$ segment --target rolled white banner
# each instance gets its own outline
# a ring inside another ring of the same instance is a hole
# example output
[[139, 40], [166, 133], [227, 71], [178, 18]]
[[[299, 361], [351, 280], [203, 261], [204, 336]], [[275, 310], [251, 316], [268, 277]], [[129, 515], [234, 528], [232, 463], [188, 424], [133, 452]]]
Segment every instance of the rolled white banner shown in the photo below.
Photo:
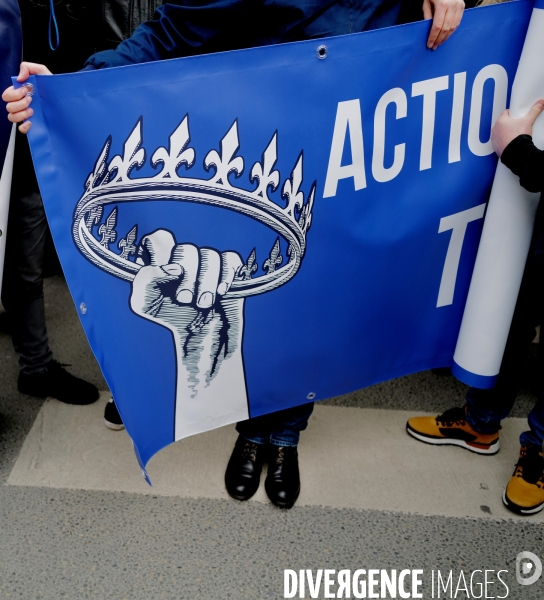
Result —
[[[517, 299], [531, 240], [535, 216], [540, 194], [530, 193], [520, 186], [519, 178], [499, 162], [487, 210], [486, 217], [454, 357], [452, 371], [457, 378], [470, 385], [481, 388], [492, 388], [499, 372]], [[544, 0], [536, 0], [513, 86], [509, 113], [515, 118], [523, 117], [538, 99], [544, 98]], [[544, 117], [539, 116], [533, 130], [534, 143], [544, 149]]]
[[0, 177], [0, 295], [2, 288], [2, 280], [6, 242], [10, 195], [15, 142], [15, 124], [13, 124], [9, 142]]

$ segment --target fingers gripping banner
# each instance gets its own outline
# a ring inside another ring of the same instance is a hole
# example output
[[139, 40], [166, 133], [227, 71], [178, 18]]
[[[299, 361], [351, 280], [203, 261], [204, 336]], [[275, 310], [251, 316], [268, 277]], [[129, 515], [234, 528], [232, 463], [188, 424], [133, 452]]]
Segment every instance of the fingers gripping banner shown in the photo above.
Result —
[[80, 318], [144, 466], [156, 451], [177, 439], [235, 421], [343, 393], [412, 372], [452, 363], [496, 162], [490, 142], [491, 124], [506, 106], [531, 13], [530, 1], [468, 11], [459, 31], [435, 53], [426, 49], [428, 22], [341, 37], [60, 76], [33, 78], [36, 89], [30, 142], [52, 232]]

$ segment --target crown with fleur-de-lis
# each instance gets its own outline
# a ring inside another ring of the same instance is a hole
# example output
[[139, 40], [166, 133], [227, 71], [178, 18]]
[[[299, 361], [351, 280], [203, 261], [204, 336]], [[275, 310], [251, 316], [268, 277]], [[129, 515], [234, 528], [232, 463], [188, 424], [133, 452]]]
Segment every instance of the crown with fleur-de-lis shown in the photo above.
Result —
[[[74, 210], [73, 237], [80, 251], [94, 264], [109, 273], [128, 281], [132, 281], [142, 266], [133, 260], [136, 254], [138, 226], [134, 225], [117, 244], [118, 253], [115, 249], [118, 206], [125, 202], [161, 200], [181, 200], [227, 208], [251, 217], [272, 229], [279, 235], [262, 266], [264, 274], [257, 274], [258, 268], [255, 248], [250, 254], [225, 297], [237, 298], [262, 293], [283, 285], [298, 272], [306, 247], [306, 236], [311, 224], [316, 182], [312, 184], [306, 200], [300, 188], [303, 180], [303, 152], [300, 153], [289, 178], [284, 181], [279, 200], [282, 205], [271, 200], [268, 193], [276, 191], [280, 183], [280, 173], [274, 169], [277, 159], [277, 131], [272, 137], [259, 162], [252, 165], [249, 180], [256, 185], [255, 189], [249, 190], [234, 186], [229, 179], [230, 174], [240, 177], [244, 169], [244, 159], [237, 155], [239, 144], [237, 120], [220, 141], [220, 151], [212, 150], [204, 157], [204, 169], [215, 171], [209, 180], [180, 176], [178, 171], [183, 164], [187, 172], [193, 166], [196, 156], [195, 149], [188, 147], [190, 139], [188, 115], [170, 136], [168, 148], [160, 147], [151, 156], [151, 166], [162, 169], [150, 177], [129, 177], [134, 168], [140, 169], [145, 164], [145, 151], [142, 147], [142, 118], [140, 118], [124, 143], [123, 154], [109, 158], [111, 135], [107, 140], [85, 184], [85, 191]], [[282, 254], [280, 237], [287, 243], [285, 265]], [[105, 218], [104, 205], [116, 204]]]

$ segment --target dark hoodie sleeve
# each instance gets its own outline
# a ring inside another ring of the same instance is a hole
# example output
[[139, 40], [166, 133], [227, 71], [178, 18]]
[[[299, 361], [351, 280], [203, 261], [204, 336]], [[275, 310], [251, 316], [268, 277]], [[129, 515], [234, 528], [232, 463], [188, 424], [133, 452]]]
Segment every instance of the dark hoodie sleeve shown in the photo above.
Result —
[[136, 29], [132, 36], [119, 44], [116, 49], [96, 53], [87, 60], [85, 70], [96, 69], [175, 58], [186, 55], [199, 54], [212, 51], [213, 43], [225, 29], [233, 33], [239, 25], [240, 14], [248, 0], [191, 0], [184, 5], [170, 3], [160, 6], [156, 11], [153, 19], [142, 24]]
[[96, 53], [87, 60], [84, 70], [88, 70], [161, 60], [221, 51], [273, 44], [289, 39], [291, 32], [314, 18], [328, 7], [335, 4], [332, 0], [176, 0], [164, 4], [157, 9], [153, 19], [142, 24], [136, 29], [132, 36], [119, 44], [116, 49]]
[[519, 176], [521, 185], [530, 192], [542, 192], [544, 187], [544, 151], [539, 150], [534, 144], [531, 136], [523, 134], [519, 136], [509, 143], [503, 152], [501, 160], [515, 175]]

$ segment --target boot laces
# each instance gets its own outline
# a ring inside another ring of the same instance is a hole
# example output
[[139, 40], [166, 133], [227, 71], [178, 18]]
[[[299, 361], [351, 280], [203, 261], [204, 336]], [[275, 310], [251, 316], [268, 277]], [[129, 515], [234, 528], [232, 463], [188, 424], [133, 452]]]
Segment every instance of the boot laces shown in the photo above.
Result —
[[446, 427], [450, 427], [455, 424], [455, 425], [464, 426], [466, 423], [466, 416], [464, 408], [456, 407], [449, 409], [442, 414], [437, 417], [436, 421], [446, 426]]
[[544, 488], [544, 458], [538, 446], [529, 446], [527, 447], [522, 447], [520, 451], [520, 456], [516, 466], [515, 476], [520, 477], [530, 484], [533, 484], [540, 488]]
[[51, 373], [56, 373], [63, 372], [65, 371], [65, 367], [71, 367], [72, 365], [68, 363], [61, 363], [58, 361], [54, 359], [52, 359], [47, 365], [47, 371]]
[[249, 459], [253, 462], [257, 461], [256, 460], [257, 449], [257, 445], [248, 441], [248, 442], [245, 443], [242, 453], [243, 458]]

